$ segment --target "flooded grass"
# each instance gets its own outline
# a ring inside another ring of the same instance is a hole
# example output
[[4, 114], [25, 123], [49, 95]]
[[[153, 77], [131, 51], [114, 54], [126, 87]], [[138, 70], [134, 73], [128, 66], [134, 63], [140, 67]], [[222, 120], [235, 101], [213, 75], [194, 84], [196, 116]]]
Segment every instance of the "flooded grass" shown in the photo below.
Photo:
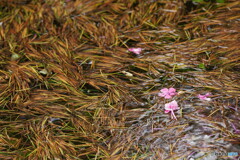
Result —
[[[136, 160], [175, 159], [183, 160], [188, 159], [210, 160], [221, 159], [238, 159], [240, 154], [240, 126], [239, 122], [240, 68], [240, 20], [240, 1], [234, 0], [209, 2], [176, 0], [171, 1], [115, 0], [16, 0], [2, 0], [0, 4], [0, 134], [0, 159], [31, 160], [35, 159], [54, 160], [90, 159], [94, 160], [107, 159], [115, 160], [126, 159]], [[172, 95], [169, 99], [159, 96], [160, 89], [172, 87], [176, 89], [177, 95]], [[175, 100], [180, 108], [166, 114], [166, 104]], [[174, 114], [176, 118], [170, 117]]]

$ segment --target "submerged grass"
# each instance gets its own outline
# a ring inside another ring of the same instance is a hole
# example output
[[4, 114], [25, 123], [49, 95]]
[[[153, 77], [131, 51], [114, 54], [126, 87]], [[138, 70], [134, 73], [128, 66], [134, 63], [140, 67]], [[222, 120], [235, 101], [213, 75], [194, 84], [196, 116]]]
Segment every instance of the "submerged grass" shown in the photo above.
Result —
[[[191, 157], [202, 159], [226, 158], [230, 157], [216, 157], [213, 152], [240, 152], [239, 97], [240, 93], [239, 74], [240, 65], [239, 52], [240, 36], [239, 15], [240, 5], [238, 1], [230, 0], [223, 3], [216, 3], [212, 2], [197, 4], [190, 1], [177, 0], [169, 1], [117, 0], [20, 0], [16, 1], [4, 0], [0, 2], [0, 105], [0, 159], [53, 159], [58, 160], [67, 159], [186, 159]], [[159, 90], [166, 87], [173, 87], [182, 92], [176, 99], [180, 105], [181, 110], [176, 113], [178, 120], [174, 121], [162, 110], [166, 101], [157, 96]], [[212, 101], [207, 103], [198, 100], [195, 96], [204, 92], [212, 92]], [[136, 55], [127, 51], [131, 47], [138, 47], [143, 48], [142, 55]]]

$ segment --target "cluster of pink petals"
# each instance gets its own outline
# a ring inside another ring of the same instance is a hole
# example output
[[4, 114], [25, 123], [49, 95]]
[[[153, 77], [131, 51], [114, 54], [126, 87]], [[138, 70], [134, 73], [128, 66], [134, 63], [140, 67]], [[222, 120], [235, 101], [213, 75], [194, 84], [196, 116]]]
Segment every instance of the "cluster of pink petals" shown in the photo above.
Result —
[[[165, 104], [165, 113], [171, 113], [171, 118], [177, 120], [176, 115], [175, 117], [174, 111], [180, 109], [178, 106], [178, 105], [177, 101], [174, 100], [170, 102]], [[178, 94], [179, 93], [177, 93], [175, 88], [164, 88], [160, 90], [162, 92], [158, 93], [158, 96], [163, 97], [166, 99], [170, 99], [174, 96]], [[211, 96], [211, 93], [207, 93], [204, 95], [199, 94], [198, 97], [200, 100], [209, 101], [212, 99], [207, 97]]]
[[157, 96], [164, 97], [166, 99], [170, 99], [174, 96], [177, 95], [176, 89], [172, 88], [167, 89], [169, 88], [165, 88], [161, 89], [161, 92], [157, 94], [159, 95]]
[[[169, 113], [170, 111], [171, 115], [172, 120], [173, 119], [177, 119], [174, 113], [174, 111], [180, 109], [178, 106], [177, 100], [176, 102], [175, 100], [173, 101], [165, 104], [165, 113]], [[170, 99], [174, 96], [177, 95], [176, 89], [174, 88], [164, 88], [160, 90], [160, 93], [158, 93], [158, 96], [163, 97], [166, 99]]]
[[129, 48], [128, 51], [132, 52], [138, 55], [139, 54], [141, 53], [142, 49], [143, 48]]
[[165, 106], [165, 113], [169, 113], [170, 111], [171, 115], [171, 118], [176, 119], [177, 121], [177, 119], [174, 113], [174, 109], [175, 110], [181, 109], [178, 107], [178, 104], [175, 100], [169, 103], [166, 103]]
[[204, 95], [199, 94], [198, 97], [200, 100], [211, 101], [211, 98], [207, 98], [212, 95], [209, 93], [207, 93]]

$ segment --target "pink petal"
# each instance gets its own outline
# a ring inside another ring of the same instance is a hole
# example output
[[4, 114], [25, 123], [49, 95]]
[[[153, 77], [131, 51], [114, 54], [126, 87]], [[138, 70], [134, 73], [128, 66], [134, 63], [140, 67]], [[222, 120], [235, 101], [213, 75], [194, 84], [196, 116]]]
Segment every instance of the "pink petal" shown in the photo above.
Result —
[[199, 99], [203, 100], [207, 97], [204, 95], [200, 95], [199, 93], [198, 97]]
[[178, 107], [176, 107], [172, 109], [173, 111], [176, 110], [181, 109]]
[[211, 101], [211, 98], [206, 98], [212, 94], [208, 93], [204, 95], [200, 95], [199, 93], [198, 98], [201, 100]]
[[136, 54], [140, 54], [142, 50], [141, 48], [129, 48], [128, 50]]
[[171, 99], [173, 97], [170, 95], [165, 95], [165, 99]]
[[171, 118], [176, 119], [177, 121], [177, 119], [174, 113], [174, 110], [180, 109], [178, 106], [177, 101], [173, 100], [175, 101], [169, 102], [171, 103], [166, 103], [165, 106], [165, 113], [167, 113], [171, 112]]
[[169, 90], [169, 94], [173, 96], [176, 95], [177, 95], [176, 90], [177, 89], [171, 88]]
[[162, 93], [168, 94], [169, 90], [166, 88], [164, 88], [160, 90]]
[[165, 110], [165, 113], [169, 113], [171, 111], [169, 110]]
[[165, 103], [165, 110], [169, 111], [168, 112], [172, 110], [169, 105], [168, 107]]
[[175, 100], [171, 102], [170, 102], [173, 110], [179, 109], [178, 106], [177, 102]]
[[165, 110], [175, 110], [179, 109], [177, 102], [175, 100], [169, 103], [166, 103], [165, 106]]
[[176, 89], [172, 88], [169, 88], [169, 92], [174, 93], [176, 92]]
[[171, 96], [177, 95], [176, 90], [177, 89], [171, 88], [167, 89], [169, 88], [164, 88], [159, 91], [163, 92], [158, 94], [158, 95], [165, 98], [165, 99], [169, 99], [173, 97]]
[[158, 96], [163, 97], [165, 97], [165, 94], [162, 93], [158, 93]]

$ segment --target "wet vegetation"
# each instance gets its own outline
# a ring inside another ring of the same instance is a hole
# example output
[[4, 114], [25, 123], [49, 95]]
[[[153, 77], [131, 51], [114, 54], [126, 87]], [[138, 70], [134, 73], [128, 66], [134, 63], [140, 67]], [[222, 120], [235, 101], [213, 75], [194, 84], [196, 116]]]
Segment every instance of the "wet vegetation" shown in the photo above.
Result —
[[[14, 0], [1, 0], [0, 6], [0, 159], [9, 160], [30, 160], [39, 159], [50, 160], [123, 159], [139, 160], [158, 159], [189, 159], [190, 157], [209, 160], [218, 158], [213, 153], [240, 152], [240, 114], [239, 110], [240, 80], [240, 2], [236, 0], [217, 1], [165, 0]], [[180, 109], [175, 112], [177, 120], [171, 118], [169, 114], [164, 113], [164, 104], [170, 101], [158, 96], [160, 89], [174, 87], [179, 94], [173, 98], [178, 102]], [[196, 95], [211, 93], [211, 101], [201, 101]], [[127, 50], [132, 47], [143, 48], [141, 54], [137, 55]], [[219, 159], [233, 159], [238, 157], [218, 156]]]

